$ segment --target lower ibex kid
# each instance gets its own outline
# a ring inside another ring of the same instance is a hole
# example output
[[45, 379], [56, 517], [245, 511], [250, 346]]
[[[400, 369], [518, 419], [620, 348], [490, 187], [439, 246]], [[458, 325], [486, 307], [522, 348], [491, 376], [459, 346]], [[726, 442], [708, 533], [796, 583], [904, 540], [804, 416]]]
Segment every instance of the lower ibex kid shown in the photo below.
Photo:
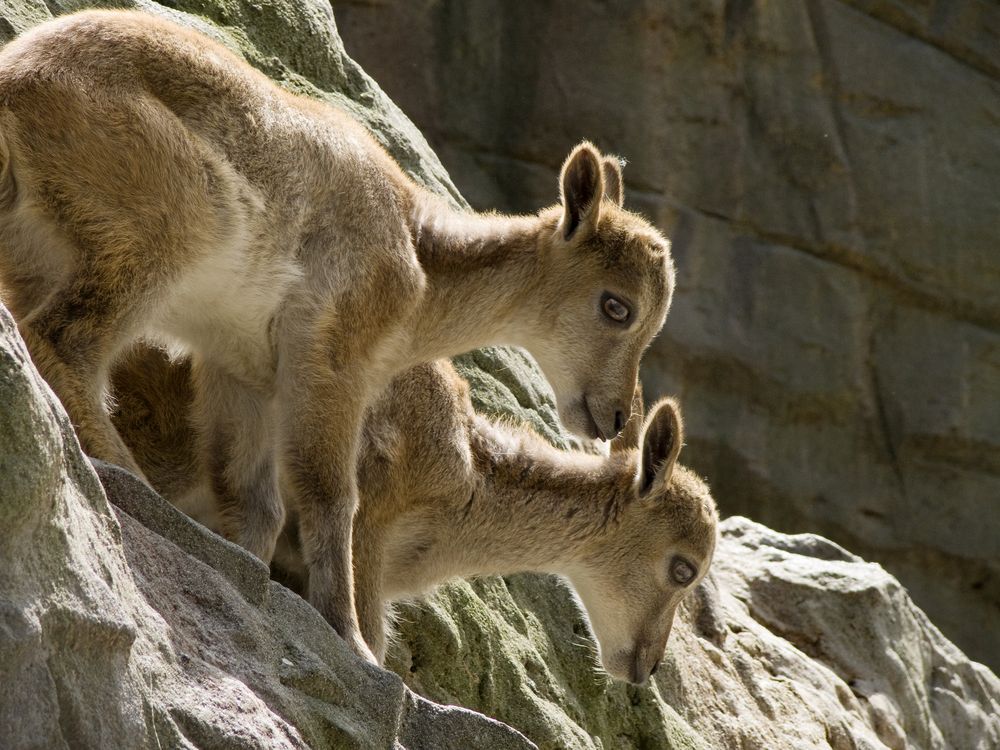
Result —
[[285, 514], [276, 479], [279, 465], [299, 509], [311, 601], [360, 655], [373, 658], [358, 633], [351, 574], [351, 529], [357, 499], [356, 458], [362, 414], [394, 375], [415, 364], [493, 343], [524, 346], [534, 354], [555, 389], [563, 422], [585, 436], [611, 438], [624, 424], [641, 354], [665, 319], [674, 282], [668, 244], [648, 223], [622, 209], [619, 165], [584, 143], [571, 153], [560, 175], [561, 205], [521, 218], [457, 211], [412, 181], [359, 123], [332, 107], [288, 93], [217, 43], [148, 14], [92, 11], [58, 18], [23, 35], [0, 50], [0, 279], [33, 359], [64, 404], [88, 453], [138, 472], [138, 467], [107, 417], [106, 376], [120, 351], [142, 337], [192, 356], [200, 449], [231, 537], [264, 560], [270, 559]]
[[[354, 562], [357, 603], [363, 636], [380, 662], [385, 655], [387, 603], [428, 590], [451, 577], [529, 571], [553, 572], [567, 577], [581, 598], [599, 644], [604, 666], [614, 676], [641, 684], [654, 671], [662, 655], [677, 605], [707, 572], [714, 551], [717, 515], [708, 489], [695, 475], [675, 463], [683, 440], [680, 416], [673, 401], [659, 402], [638, 432], [639, 449], [622, 450], [605, 457], [554, 449], [530, 431], [498, 424], [473, 412], [466, 385], [446, 362], [421, 365], [397, 377], [368, 410], [362, 433], [359, 466], [360, 503], [354, 527]], [[160, 352], [138, 350], [114, 375], [121, 403], [114, 417], [121, 433], [156, 486], [170, 498], [197, 512], [199, 470], [187, 419], [191, 402], [189, 371], [183, 363], [171, 366]], [[274, 563], [284, 580], [302, 580], [301, 559], [293, 529], [282, 538]]]

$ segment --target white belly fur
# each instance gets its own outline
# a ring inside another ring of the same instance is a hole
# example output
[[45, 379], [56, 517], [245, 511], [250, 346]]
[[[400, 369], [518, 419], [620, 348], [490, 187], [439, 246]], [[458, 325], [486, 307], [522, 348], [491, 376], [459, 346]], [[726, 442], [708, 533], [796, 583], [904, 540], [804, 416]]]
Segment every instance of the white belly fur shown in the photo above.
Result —
[[173, 355], [196, 353], [254, 381], [265, 383], [272, 378], [275, 365], [271, 324], [291, 286], [302, 281], [303, 271], [291, 258], [265, 255], [250, 247], [245, 236], [237, 236], [207, 252], [174, 283], [169, 298], [147, 334], [165, 344]]

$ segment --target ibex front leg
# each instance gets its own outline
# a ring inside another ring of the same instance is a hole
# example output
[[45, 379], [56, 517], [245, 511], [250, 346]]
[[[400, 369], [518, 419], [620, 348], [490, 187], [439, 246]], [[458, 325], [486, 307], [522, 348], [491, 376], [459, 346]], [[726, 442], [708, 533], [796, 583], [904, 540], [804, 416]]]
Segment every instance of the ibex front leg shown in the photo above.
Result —
[[356, 473], [356, 451], [367, 390], [347, 372], [336, 372], [331, 366], [322, 373], [304, 373], [301, 367], [291, 389], [291, 402], [282, 408], [285, 425], [283, 444], [285, 472], [298, 509], [303, 556], [309, 573], [308, 600], [333, 626], [355, 652], [373, 663], [378, 663], [361, 635], [355, 606], [352, 568], [352, 523], [358, 500]]
[[[366, 407], [396, 373], [410, 364], [407, 326], [425, 288], [425, 278], [403, 228], [377, 223], [365, 227], [364, 263], [329, 266], [337, 256], [307, 248], [303, 256], [316, 264], [305, 273], [309, 286], [284, 311], [279, 337], [278, 382], [282, 468], [298, 511], [303, 554], [309, 573], [309, 600], [357, 653], [375, 664], [375, 658], [361, 636], [354, 596], [352, 561], [352, 523], [358, 503], [357, 448]], [[337, 248], [333, 237], [327, 245]]]
[[387, 648], [386, 639], [386, 605], [383, 598], [382, 577], [385, 560], [385, 541], [382, 527], [373, 516], [371, 509], [375, 503], [366, 496], [364, 502], [356, 515], [353, 527], [354, 539], [354, 567], [355, 601], [363, 637], [380, 664], [384, 662]]

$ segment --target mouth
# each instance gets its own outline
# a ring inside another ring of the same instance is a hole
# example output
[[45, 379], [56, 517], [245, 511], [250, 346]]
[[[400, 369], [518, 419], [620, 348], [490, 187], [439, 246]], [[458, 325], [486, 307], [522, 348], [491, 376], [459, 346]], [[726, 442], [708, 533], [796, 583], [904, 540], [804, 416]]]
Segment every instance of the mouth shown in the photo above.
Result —
[[599, 426], [592, 412], [587, 396], [585, 395], [582, 400], [583, 410], [585, 414], [587, 422], [587, 430], [588, 436], [592, 439], [599, 439], [603, 441], [607, 441], [607, 438]]
[[603, 664], [604, 669], [615, 679], [637, 686], [642, 686], [647, 683], [650, 675], [648, 671], [643, 669], [632, 652], [620, 651], [612, 658]]
[[658, 670], [661, 663], [661, 659], [657, 659], [651, 666], [641, 664], [637, 658], [632, 666], [632, 673], [629, 679], [630, 683], [637, 686], [643, 686], [649, 683]]
[[661, 665], [662, 656], [650, 663], [649, 659], [651, 655], [647, 646], [639, 646], [630, 650], [621, 650], [608, 660], [603, 663], [605, 670], [615, 678], [640, 687], [649, 684]]

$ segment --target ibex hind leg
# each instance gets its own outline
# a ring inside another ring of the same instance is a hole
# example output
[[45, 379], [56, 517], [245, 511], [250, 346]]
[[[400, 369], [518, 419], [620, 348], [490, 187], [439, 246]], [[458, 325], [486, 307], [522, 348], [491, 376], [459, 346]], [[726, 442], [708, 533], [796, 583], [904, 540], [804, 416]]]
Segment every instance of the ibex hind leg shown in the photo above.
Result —
[[225, 535], [264, 561], [269, 562], [284, 522], [284, 507], [277, 482], [272, 392], [265, 386], [251, 384], [210, 362], [197, 361], [193, 369], [195, 392], [194, 412], [203, 455]]
[[141, 321], [142, 294], [134, 287], [126, 287], [115, 282], [129, 274], [99, 274], [84, 266], [65, 285], [19, 322], [19, 328], [36, 366], [62, 402], [75, 428], [83, 450], [89, 455], [118, 465], [145, 479], [132, 455], [113, 426], [104, 404], [111, 361]]
[[[123, 84], [102, 88], [104, 81], [94, 80], [94, 91], [68, 85], [64, 78], [45, 75], [27, 77], [12, 89], [3, 88], [4, 106], [0, 112], [0, 129], [9, 149], [18, 198], [0, 206], [0, 236], [6, 264], [20, 264], [24, 274], [56, 279], [57, 291], [22, 316], [19, 325], [38, 368], [64, 403], [86, 452], [142, 475], [134, 459], [112, 425], [103, 401], [110, 369], [116, 354], [151, 328], [180, 271], [199, 247], [206, 247], [225, 227], [218, 217], [226, 183], [200, 142], [191, 137], [161, 102]], [[20, 295], [33, 294], [22, 277]]]
[[356, 607], [362, 636], [380, 664], [384, 662], [387, 647], [386, 638], [386, 608], [382, 593], [382, 576], [385, 563], [384, 547], [385, 541], [378, 525], [368, 511], [368, 506], [362, 503], [355, 517], [353, 527], [353, 564]]

